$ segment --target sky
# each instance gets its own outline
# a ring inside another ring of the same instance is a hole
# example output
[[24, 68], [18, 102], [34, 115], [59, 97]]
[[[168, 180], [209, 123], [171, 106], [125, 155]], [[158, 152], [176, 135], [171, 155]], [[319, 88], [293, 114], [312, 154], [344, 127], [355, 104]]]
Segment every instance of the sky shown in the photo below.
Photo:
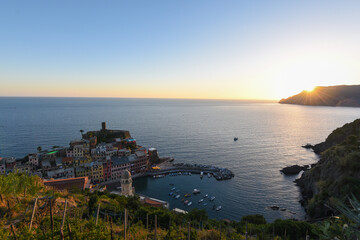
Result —
[[0, 96], [100, 97], [151, 98], [249, 99], [280, 99], [319, 86], [360, 84], [360, 1], [287, 1], [253, 1], [171, 0], [145, 0], [141, 1], [99, 0], [42, 0], [2, 0], [0, 4]]

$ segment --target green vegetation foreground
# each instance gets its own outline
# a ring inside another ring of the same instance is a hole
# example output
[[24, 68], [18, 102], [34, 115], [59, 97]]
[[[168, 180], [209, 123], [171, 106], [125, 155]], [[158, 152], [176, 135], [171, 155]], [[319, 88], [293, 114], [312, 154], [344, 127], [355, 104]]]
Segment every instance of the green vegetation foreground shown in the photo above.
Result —
[[209, 220], [205, 210], [193, 210], [186, 214], [176, 214], [164, 208], [154, 208], [141, 204], [137, 197], [125, 197], [102, 192], [56, 191], [43, 185], [42, 180], [36, 176], [29, 176], [21, 174], [12, 173], [6, 176], [0, 174], [0, 239], [124, 239], [125, 235], [127, 239], [305, 239], [307, 234], [311, 239], [331, 239], [336, 236], [340, 239], [349, 239], [357, 234], [356, 230], [359, 226], [357, 222], [346, 217], [331, 218], [321, 223], [313, 224], [304, 221], [284, 220], [278, 220], [268, 224], [262, 215], [252, 215], [243, 217], [241, 221]]

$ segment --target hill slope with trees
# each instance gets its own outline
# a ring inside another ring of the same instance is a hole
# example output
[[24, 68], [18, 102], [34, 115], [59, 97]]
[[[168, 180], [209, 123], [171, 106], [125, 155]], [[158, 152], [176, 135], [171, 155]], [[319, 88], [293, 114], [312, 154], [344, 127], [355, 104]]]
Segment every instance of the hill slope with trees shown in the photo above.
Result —
[[360, 85], [338, 85], [340, 86], [317, 87], [311, 91], [303, 91], [298, 94], [279, 101], [279, 103], [284, 104], [311, 105], [309, 106], [339, 106], [356, 107], [360, 107]]
[[301, 178], [295, 182], [300, 186], [304, 202], [307, 208], [307, 212], [310, 218], [316, 218], [329, 216], [335, 213], [333, 201], [336, 199], [346, 203], [349, 196], [353, 195], [359, 199], [360, 197], [360, 118], [354, 121], [334, 130], [326, 139], [325, 141], [312, 147], [315, 153], [320, 154], [320, 159], [316, 165], [309, 170], [305, 171]]

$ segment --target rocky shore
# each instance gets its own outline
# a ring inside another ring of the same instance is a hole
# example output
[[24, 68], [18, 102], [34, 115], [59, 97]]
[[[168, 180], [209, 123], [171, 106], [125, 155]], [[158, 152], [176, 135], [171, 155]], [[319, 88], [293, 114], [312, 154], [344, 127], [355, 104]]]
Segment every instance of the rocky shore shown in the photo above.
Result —
[[346, 203], [348, 196], [352, 194], [359, 198], [360, 196], [360, 164], [359, 160], [360, 152], [360, 118], [353, 122], [346, 124], [342, 127], [336, 129], [328, 136], [324, 142], [314, 145], [308, 144], [302, 147], [313, 149], [314, 152], [320, 156], [320, 160], [309, 169], [302, 169], [301, 166], [293, 166], [287, 170], [295, 172], [300, 169], [305, 171], [301, 177], [294, 182], [299, 186], [302, 197], [300, 203], [305, 207], [309, 220], [313, 220], [333, 215], [336, 211], [336, 207], [331, 199], [335, 198]]

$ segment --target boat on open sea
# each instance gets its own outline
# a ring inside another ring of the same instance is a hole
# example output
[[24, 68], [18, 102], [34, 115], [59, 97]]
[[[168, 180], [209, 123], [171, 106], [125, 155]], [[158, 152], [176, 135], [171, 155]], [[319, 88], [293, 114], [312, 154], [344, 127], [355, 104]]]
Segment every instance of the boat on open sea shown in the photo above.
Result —
[[236, 137], [234, 137], [234, 141], [237, 141], [239, 139]]

